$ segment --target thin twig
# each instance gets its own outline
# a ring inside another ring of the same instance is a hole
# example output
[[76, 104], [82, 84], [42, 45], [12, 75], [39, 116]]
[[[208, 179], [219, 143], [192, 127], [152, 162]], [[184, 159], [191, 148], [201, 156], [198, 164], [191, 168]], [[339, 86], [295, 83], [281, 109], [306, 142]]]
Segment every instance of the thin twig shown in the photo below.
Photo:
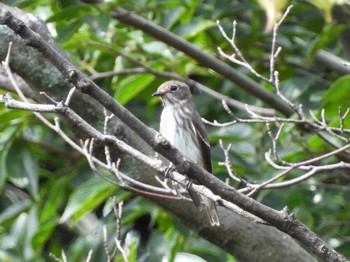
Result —
[[50, 251], [49, 256], [50, 258], [57, 262], [61, 262], [61, 260], [52, 253]]
[[93, 252], [93, 251], [91, 248], [88, 253], [88, 255], [86, 259], [86, 262], [90, 262], [92, 258]]
[[68, 106], [69, 106], [70, 102], [71, 101], [75, 91], [76, 91], [76, 87], [75, 86], [71, 88], [66, 98], [65, 104]]
[[232, 55], [228, 55], [219, 47], [217, 48], [220, 55], [225, 58], [234, 63], [244, 67], [246, 68], [253, 74], [258, 78], [263, 80], [267, 82], [271, 82], [267, 78], [263, 76], [254, 70], [250, 64], [244, 57], [240, 50], [237, 46], [235, 42], [236, 30], [236, 25], [237, 25], [236, 21], [233, 21], [232, 28], [232, 36], [230, 39], [227, 35], [225, 31], [221, 25], [219, 20], [216, 21], [216, 22], [219, 29], [223, 37], [228, 41], [232, 48], [233, 48], [234, 52]]
[[233, 168], [232, 165], [231, 160], [230, 162], [229, 152], [231, 148], [232, 144], [229, 144], [225, 149], [222, 141], [220, 138], [219, 143], [220, 147], [224, 153], [224, 159], [225, 159], [223, 163], [221, 163], [225, 166], [230, 178], [238, 182], [242, 182], [242, 179], [238, 177], [235, 173]]
[[115, 240], [116, 246], [122, 255], [124, 261], [127, 262], [128, 262], [128, 258], [126, 253], [121, 244], [120, 239], [119, 241], [116, 237]]
[[112, 261], [113, 257], [113, 255], [112, 257], [109, 251], [108, 242], [108, 237], [107, 226], [105, 225], [104, 224], [102, 229], [103, 231], [103, 245], [107, 259], [108, 262]]

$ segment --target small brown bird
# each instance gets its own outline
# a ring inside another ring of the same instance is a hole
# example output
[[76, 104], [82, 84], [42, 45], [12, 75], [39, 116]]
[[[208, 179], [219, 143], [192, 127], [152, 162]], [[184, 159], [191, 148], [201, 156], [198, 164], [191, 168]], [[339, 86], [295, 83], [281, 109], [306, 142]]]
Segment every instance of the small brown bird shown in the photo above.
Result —
[[[153, 95], [154, 96], [159, 96], [163, 103], [163, 109], [160, 122], [160, 133], [188, 159], [201, 166], [206, 169], [209, 173], [212, 173], [212, 168], [210, 148], [205, 127], [197, 110], [192, 100], [192, 95], [188, 86], [184, 83], [177, 81], [167, 81], [161, 85]], [[215, 202], [201, 195], [202, 199], [206, 208], [210, 223], [213, 226], [219, 226], [220, 224]], [[199, 201], [195, 201], [196, 195], [195, 197], [190, 189], [189, 192], [196, 205], [200, 207]]]

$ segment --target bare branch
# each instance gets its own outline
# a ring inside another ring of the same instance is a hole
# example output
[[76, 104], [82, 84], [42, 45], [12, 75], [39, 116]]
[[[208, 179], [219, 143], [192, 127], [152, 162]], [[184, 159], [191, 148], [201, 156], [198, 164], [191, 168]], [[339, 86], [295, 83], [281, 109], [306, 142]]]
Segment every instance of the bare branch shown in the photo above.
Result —
[[128, 258], [126, 254], [124, 249], [123, 248], [121, 244], [121, 241], [116, 238], [115, 239], [116, 246], [122, 255], [124, 261], [127, 262], [128, 262]]
[[254, 70], [244, 57], [241, 52], [237, 46], [235, 42], [236, 26], [236, 21], [233, 21], [233, 31], [232, 36], [230, 39], [220, 24], [219, 20], [217, 20], [217, 25], [220, 31], [223, 36], [230, 44], [234, 51], [233, 55], [228, 55], [222, 51], [222, 50], [219, 46], [218, 50], [219, 54], [223, 57], [234, 63], [244, 67], [246, 68], [253, 74], [258, 78], [267, 82], [271, 82], [271, 81]]
[[241, 182], [242, 180], [242, 179], [238, 177], [235, 173], [233, 169], [232, 164], [229, 157], [229, 152], [232, 145], [233, 144], [229, 144], [226, 149], [224, 148], [222, 140], [220, 138], [219, 142], [220, 148], [223, 150], [224, 154], [225, 160], [223, 163], [218, 163], [225, 166], [230, 178], [238, 182]]
[[138, 74], [149, 73], [149, 71], [145, 68], [141, 67], [139, 68], [127, 68], [114, 71], [112, 71], [97, 73], [98, 72], [92, 73], [94, 74], [90, 76], [90, 79], [95, 80], [103, 78], [106, 78], [120, 75], [131, 74]]

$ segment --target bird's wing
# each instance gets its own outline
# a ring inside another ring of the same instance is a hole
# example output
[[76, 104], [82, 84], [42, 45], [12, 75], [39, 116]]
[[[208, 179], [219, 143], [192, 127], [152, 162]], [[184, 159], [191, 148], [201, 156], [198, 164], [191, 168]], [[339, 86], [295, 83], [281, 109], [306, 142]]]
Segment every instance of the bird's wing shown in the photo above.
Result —
[[196, 131], [196, 136], [201, 150], [201, 154], [204, 166], [205, 169], [210, 173], [212, 173], [212, 163], [211, 158], [210, 145], [208, 141], [207, 134], [204, 124], [201, 119], [200, 115], [198, 114], [197, 110], [192, 110], [195, 112], [192, 116], [192, 122]]

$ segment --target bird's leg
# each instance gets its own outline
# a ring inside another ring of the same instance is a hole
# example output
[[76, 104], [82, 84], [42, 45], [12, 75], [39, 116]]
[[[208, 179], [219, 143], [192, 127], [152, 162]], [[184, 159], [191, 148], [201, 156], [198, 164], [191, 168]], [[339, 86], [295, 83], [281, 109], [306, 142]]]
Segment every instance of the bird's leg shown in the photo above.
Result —
[[192, 186], [192, 180], [188, 179], [187, 185], [186, 187], [189, 194], [189, 195], [193, 201], [196, 207], [200, 209], [201, 211], [202, 207], [201, 196], [196, 192], [194, 190]]
[[[175, 166], [171, 163], [168, 165], [170, 166], [165, 169], [165, 181], [166, 183], [168, 179], [170, 174], [173, 172], [177, 170]], [[181, 194], [180, 189], [178, 183], [174, 182], [176, 181], [171, 180], [170, 188], [172, 188], [175, 193], [176, 191], [176, 195], [181, 196]]]
[[[192, 186], [192, 180], [190, 180], [186, 175], [186, 179], [188, 180], [186, 187], [187, 190], [190, 197], [194, 203], [196, 207], [200, 209], [201, 211], [202, 207], [201, 196], [196, 192], [194, 190]], [[171, 163], [170, 162], [169, 167], [168, 166], [165, 170], [165, 180], [167, 180], [170, 174], [171, 173], [175, 171], [176, 171], [176, 167]], [[172, 183], [172, 187], [177, 193], [177, 195], [181, 195], [180, 188], [179, 190], [179, 185], [175, 182]]]
[[174, 171], [176, 171], [176, 167], [171, 163], [170, 162], [169, 167], [168, 166], [165, 170], [165, 179], [168, 179], [169, 175]]

